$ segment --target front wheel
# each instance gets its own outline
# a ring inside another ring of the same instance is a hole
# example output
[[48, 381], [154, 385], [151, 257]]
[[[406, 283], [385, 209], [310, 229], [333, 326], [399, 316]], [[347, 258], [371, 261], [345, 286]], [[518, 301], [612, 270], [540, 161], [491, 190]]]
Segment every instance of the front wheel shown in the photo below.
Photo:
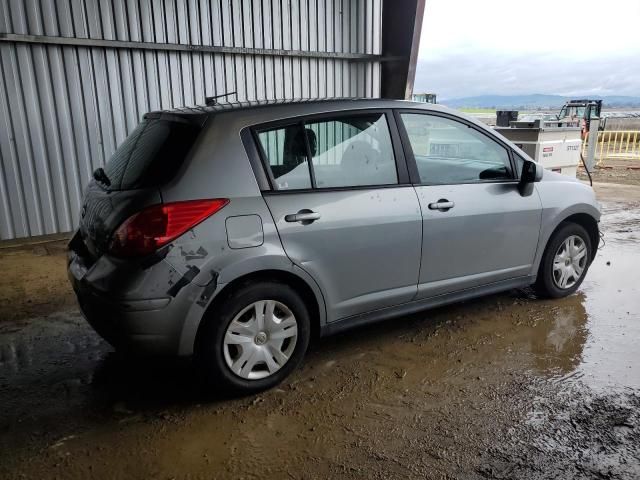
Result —
[[553, 298], [560, 298], [574, 293], [582, 282], [587, 272], [593, 254], [589, 235], [583, 227], [574, 223], [565, 223], [551, 237], [544, 252], [535, 286], [536, 291], [543, 296]]
[[310, 336], [310, 322], [306, 304], [290, 286], [276, 282], [260, 282], [239, 287], [217, 307], [206, 319], [196, 347], [196, 359], [208, 387], [234, 391], [238, 393], [252, 393], [275, 386], [291, 373], [301, 361], [306, 351]]

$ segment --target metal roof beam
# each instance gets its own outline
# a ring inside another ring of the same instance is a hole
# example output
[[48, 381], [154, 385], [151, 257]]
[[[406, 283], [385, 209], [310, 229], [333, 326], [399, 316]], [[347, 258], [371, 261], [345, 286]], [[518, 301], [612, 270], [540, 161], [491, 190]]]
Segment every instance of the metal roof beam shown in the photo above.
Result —
[[293, 50], [238, 47], [167, 43], [157, 43], [99, 39], [34, 35], [0, 33], [0, 41], [5, 42], [23, 43], [45, 45], [63, 45], [85, 47], [97, 47], [123, 49], [135, 49], [159, 51], [174, 51], [205, 52], [225, 54], [252, 55], [288, 57], [342, 59], [357, 62], [390, 62], [407, 61], [403, 57], [372, 54], [354, 53]]

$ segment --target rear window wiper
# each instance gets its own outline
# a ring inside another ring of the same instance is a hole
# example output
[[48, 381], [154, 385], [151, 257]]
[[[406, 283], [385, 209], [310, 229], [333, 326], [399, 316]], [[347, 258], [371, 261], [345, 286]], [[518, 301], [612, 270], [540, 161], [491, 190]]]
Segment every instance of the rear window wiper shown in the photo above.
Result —
[[97, 181], [107, 186], [107, 187], [111, 186], [111, 182], [107, 175], [102, 167], [98, 167], [93, 173], [93, 178]]

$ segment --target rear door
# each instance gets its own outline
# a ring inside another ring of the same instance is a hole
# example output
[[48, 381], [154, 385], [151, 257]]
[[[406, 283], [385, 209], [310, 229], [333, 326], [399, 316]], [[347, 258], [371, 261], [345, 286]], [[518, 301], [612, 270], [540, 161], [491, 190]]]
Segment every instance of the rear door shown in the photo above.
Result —
[[536, 190], [530, 196], [521, 196], [517, 187], [518, 168], [512, 164], [509, 149], [487, 133], [471, 124], [453, 117], [404, 110], [398, 116], [408, 158], [409, 169], [414, 178], [423, 216], [423, 246], [417, 298], [425, 298], [519, 277], [530, 274], [536, 251], [541, 221], [541, 203]]
[[264, 197], [275, 220], [286, 254], [318, 282], [325, 295], [330, 321], [410, 301], [416, 294], [420, 260], [422, 218], [415, 191], [410, 185], [392, 113], [383, 111], [359, 111], [311, 118], [257, 129], [256, 134], [273, 187]]

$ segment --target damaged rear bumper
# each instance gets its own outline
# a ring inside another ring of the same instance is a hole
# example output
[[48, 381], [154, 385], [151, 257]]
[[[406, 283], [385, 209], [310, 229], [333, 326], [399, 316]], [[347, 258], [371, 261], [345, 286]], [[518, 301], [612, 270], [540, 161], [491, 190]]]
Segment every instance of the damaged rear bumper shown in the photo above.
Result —
[[[114, 301], [94, 292], [89, 288], [81, 286], [74, 287], [82, 314], [99, 335], [117, 349], [136, 353], [168, 355], [176, 355], [177, 349], [172, 322], [167, 322], [164, 313], [165, 307], [141, 310], [132, 310], [129, 302]], [[152, 305], [148, 301], [144, 301], [147, 309]]]
[[[163, 271], [154, 273], [146, 270], [137, 273], [123, 272], [108, 259], [103, 257], [93, 265], [87, 266], [79, 255], [72, 250], [69, 253], [68, 276], [75, 292], [83, 315], [100, 336], [117, 349], [134, 353], [160, 355], [176, 355], [180, 353], [179, 345], [185, 318], [189, 305], [202, 294], [203, 288], [189, 282], [181, 286], [178, 292], [171, 290], [171, 285], [165, 285], [163, 291], [160, 287], [150, 295], [144, 295], [151, 276], [159, 284], [162, 277], [167, 278], [166, 271], [173, 268], [162, 260], [154, 267]], [[118, 297], [118, 290], [126, 292], [133, 292], [133, 295]], [[122, 289], [113, 288], [120, 283], [127, 283]]]

